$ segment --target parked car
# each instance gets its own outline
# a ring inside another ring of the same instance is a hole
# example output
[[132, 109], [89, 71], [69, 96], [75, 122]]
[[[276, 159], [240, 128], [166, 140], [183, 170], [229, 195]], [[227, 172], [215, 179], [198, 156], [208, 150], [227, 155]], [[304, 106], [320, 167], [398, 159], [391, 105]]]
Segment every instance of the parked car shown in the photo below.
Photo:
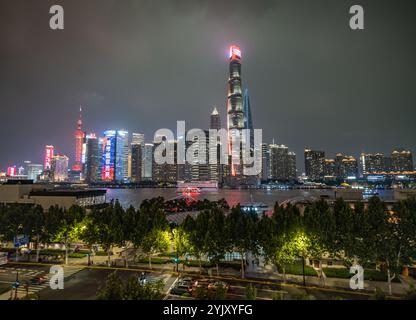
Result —
[[176, 295], [181, 295], [185, 293], [190, 293], [191, 291], [191, 285], [187, 284], [179, 283], [175, 285], [174, 288], [171, 289], [170, 293]]

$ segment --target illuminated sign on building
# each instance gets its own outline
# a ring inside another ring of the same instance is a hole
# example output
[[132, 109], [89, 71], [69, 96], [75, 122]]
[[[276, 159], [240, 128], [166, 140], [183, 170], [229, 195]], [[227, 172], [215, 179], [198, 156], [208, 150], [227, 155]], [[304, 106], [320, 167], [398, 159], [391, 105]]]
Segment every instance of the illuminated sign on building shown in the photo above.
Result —
[[17, 175], [17, 171], [16, 166], [11, 166], [13, 167], [8, 167], [7, 171], [7, 175], [10, 177], [16, 176]]
[[44, 169], [46, 170], [50, 170], [51, 168], [51, 163], [52, 159], [54, 156], [54, 147], [52, 146], [46, 146], [45, 149], [44, 165]]
[[104, 136], [103, 146], [104, 150], [103, 154], [102, 177], [102, 181], [110, 181], [114, 180], [115, 158], [116, 131], [109, 130], [104, 132]]
[[86, 152], [87, 150], [86, 143], [83, 143], [82, 148], [81, 163], [84, 164], [85, 164], [86, 160]]

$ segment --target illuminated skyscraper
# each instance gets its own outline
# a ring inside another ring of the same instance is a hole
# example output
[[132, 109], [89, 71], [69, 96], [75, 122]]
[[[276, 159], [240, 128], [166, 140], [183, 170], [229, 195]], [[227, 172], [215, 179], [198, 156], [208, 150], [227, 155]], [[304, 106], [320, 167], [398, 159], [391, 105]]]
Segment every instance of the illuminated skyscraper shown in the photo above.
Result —
[[131, 147], [131, 181], [135, 183], [141, 182], [142, 180], [142, 161], [143, 155], [142, 153], [143, 149], [141, 144], [132, 144]]
[[238, 46], [232, 45], [230, 48], [230, 52], [229, 59], [230, 57], [229, 74], [228, 86], [227, 109], [227, 127], [229, 134], [229, 155], [234, 154], [234, 158], [238, 158], [240, 159], [239, 163], [235, 163], [231, 158], [231, 176], [237, 176], [242, 174], [241, 166], [241, 155], [239, 151], [242, 147], [233, 146], [234, 141], [241, 141], [241, 131], [230, 131], [234, 129], [239, 130], [244, 129], [244, 123], [243, 100], [242, 92], [241, 71], [241, 50]]
[[[209, 180], [221, 182], [222, 180], [222, 166], [220, 163], [220, 158], [221, 144], [220, 139], [215, 139], [218, 141], [210, 141], [216, 137], [209, 136], [208, 140], [209, 148], [209, 154], [208, 163], [212, 159], [216, 159], [216, 164], [209, 164]], [[218, 111], [215, 106], [210, 118], [210, 129], [215, 130], [221, 130], [221, 119]]]
[[249, 96], [248, 89], [245, 89], [244, 94], [243, 101], [244, 121], [244, 129], [249, 129], [250, 131], [250, 148], [253, 148], [254, 144], [254, 137], [253, 124], [251, 112], [250, 100]]
[[77, 129], [74, 134], [75, 142], [75, 160], [73, 165], [72, 168], [73, 171], [82, 171], [82, 157], [85, 134], [82, 130], [82, 109], [80, 106], [79, 120], [78, 118], [77, 125]]
[[143, 180], [146, 180], [151, 181], [152, 179], [152, 174], [153, 154], [153, 150], [154, 146], [155, 145], [146, 143], [143, 149], [144, 150], [143, 154], [143, 158], [142, 173]]
[[221, 119], [218, 111], [216, 107], [215, 106], [211, 114], [210, 119], [210, 129], [220, 130], [221, 128]]
[[67, 156], [63, 155], [57, 155], [52, 158], [51, 165], [51, 177], [53, 182], [64, 182], [68, 180], [68, 162], [69, 160]]
[[144, 139], [144, 134], [138, 133], [132, 133], [132, 138], [131, 145], [136, 145], [138, 144], [142, 146], [142, 147], [144, 146], [144, 142], [145, 138]]
[[30, 180], [34, 180], [32, 181], [37, 182], [38, 178], [42, 173], [43, 169], [43, 165], [39, 164], [29, 164], [28, 167], [27, 171], [28, 179]]
[[96, 182], [100, 180], [100, 172], [99, 172], [101, 157], [102, 159], [102, 148], [100, 148], [99, 140], [95, 134], [90, 134], [86, 136], [86, 150], [85, 173], [85, 178], [86, 182], [91, 183]]
[[122, 182], [127, 179], [128, 171], [128, 132], [123, 130], [108, 130], [104, 132], [103, 146], [102, 175], [102, 180], [105, 181], [118, 182]]
[[54, 155], [54, 146], [48, 145], [45, 147], [44, 162], [44, 169], [46, 170], [50, 170], [51, 168], [51, 162]]

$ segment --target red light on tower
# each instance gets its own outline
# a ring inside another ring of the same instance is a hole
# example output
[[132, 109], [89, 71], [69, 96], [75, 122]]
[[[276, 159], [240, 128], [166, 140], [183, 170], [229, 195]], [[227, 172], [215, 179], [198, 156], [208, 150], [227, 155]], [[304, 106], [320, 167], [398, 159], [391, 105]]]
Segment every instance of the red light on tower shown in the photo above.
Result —
[[77, 122], [77, 129], [74, 134], [75, 142], [75, 162], [72, 168], [73, 171], [81, 171], [82, 169], [82, 152], [85, 134], [82, 130], [82, 109], [80, 106], [80, 111], [79, 118]]
[[230, 60], [241, 60], [242, 56], [240, 47], [235, 45], [231, 45], [230, 48], [230, 56], [229, 54]]

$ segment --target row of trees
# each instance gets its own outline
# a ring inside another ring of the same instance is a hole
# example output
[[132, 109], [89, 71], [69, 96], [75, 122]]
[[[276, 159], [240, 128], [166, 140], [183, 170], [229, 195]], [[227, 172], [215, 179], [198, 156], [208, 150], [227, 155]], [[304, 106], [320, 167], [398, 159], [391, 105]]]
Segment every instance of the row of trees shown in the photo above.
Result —
[[[86, 215], [85, 209], [75, 206], [67, 210], [55, 206], [45, 211], [40, 207], [20, 205], [0, 205], [0, 234], [3, 240], [12, 241], [16, 235], [23, 234], [30, 236], [32, 242], [39, 248], [39, 243], [62, 243], [66, 249], [65, 259], [68, 263], [68, 250], [73, 242], [81, 240], [92, 247], [98, 243], [108, 254], [108, 264], [113, 247], [131, 248], [134, 252], [139, 251], [148, 256], [150, 269], [153, 255], [168, 251], [172, 246], [179, 259], [191, 255], [197, 258], [202, 266], [202, 260], [206, 258], [218, 265], [227, 253], [238, 252], [241, 257], [241, 276], [245, 275], [245, 259], [249, 253], [255, 256], [261, 256], [278, 267], [285, 279], [285, 268], [299, 258], [312, 258], [320, 260], [324, 257], [342, 259], [347, 266], [357, 262], [364, 266], [376, 263], [386, 270], [389, 286], [391, 291], [391, 282], [400, 271], [403, 265], [410, 263], [416, 252], [416, 198], [397, 202], [391, 210], [387, 210], [386, 205], [378, 197], [371, 198], [366, 207], [361, 203], [356, 203], [353, 207], [339, 198], [332, 207], [323, 200], [311, 204], [301, 213], [297, 207], [290, 205], [283, 207], [276, 205], [272, 216], [260, 216], [243, 212], [238, 205], [227, 214], [220, 205], [212, 205], [209, 210], [204, 210], [194, 218], [190, 215], [179, 225], [169, 225], [166, 218], [164, 202], [159, 198], [144, 201], [139, 209], [131, 207], [125, 210], [117, 201], [102, 209], [94, 209]], [[125, 263], [128, 264], [128, 258], [125, 254]]]

